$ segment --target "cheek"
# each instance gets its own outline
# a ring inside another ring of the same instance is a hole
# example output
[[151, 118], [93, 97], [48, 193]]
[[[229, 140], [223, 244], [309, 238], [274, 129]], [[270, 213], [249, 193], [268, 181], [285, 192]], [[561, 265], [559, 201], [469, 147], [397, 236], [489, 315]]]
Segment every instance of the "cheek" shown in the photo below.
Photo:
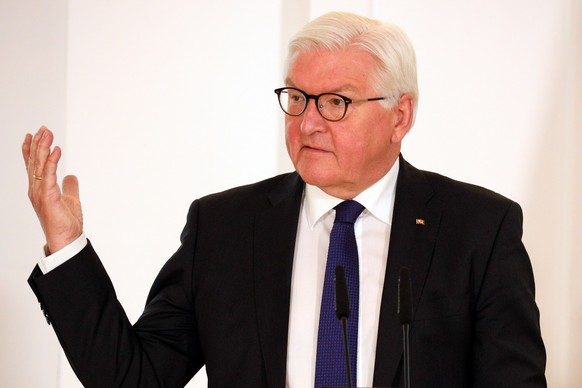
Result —
[[338, 159], [338, 163], [343, 170], [347, 172], [359, 171], [361, 166], [365, 161], [366, 156], [368, 154], [366, 149], [363, 145], [356, 142], [352, 142], [350, 143], [336, 143], [336, 147]]
[[297, 152], [299, 136], [299, 132], [298, 127], [295, 123], [290, 120], [286, 119], [285, 122], [285, 142], [288, 153], [293, 159], [293, 154]]
[[386, 152], [386, 138], [375, 136], [376, 134], [367, 133], [356, 136], [336, 138], [335, 144], [339, 162], [343, 169], [350, 172], [359, 174], [364, 173], [376, 159], [381, 158]]

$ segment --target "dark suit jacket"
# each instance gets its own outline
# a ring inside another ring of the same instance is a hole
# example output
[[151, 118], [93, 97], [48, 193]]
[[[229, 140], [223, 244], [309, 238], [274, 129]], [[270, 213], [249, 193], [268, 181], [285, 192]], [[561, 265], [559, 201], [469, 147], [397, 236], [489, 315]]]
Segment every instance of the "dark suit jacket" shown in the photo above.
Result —
[[[293, 254], [304, 182], [295, 172], [195, 200], [191, 206], [178, 250], [161, 270], [150, 291], [144, 313], [132, 328], [118, 302], [109, 278], [90, 244], [78, 255], [44, 276], [36, 269], [29, 280], [74, 369], [83, 384], [90, 387], [182, 386], [205, 364], [210, 387], [285, 387], [287, 339]], [[386, 275], [382, 300], [374, 378], [374, 386], [398, 386], [402, 378], [402, 331], [397, 318], [397, 276], [402, 265], [411, 268], [414, 315], [410, 333], [412, 387], [544, 387], [545, 352], [539, 329], [539, 314], [534, 299], [534, 282], [530, 261], [521, 241], [522, 217], [519, 205], [490, 191], [417, 170], [401, 158]]]

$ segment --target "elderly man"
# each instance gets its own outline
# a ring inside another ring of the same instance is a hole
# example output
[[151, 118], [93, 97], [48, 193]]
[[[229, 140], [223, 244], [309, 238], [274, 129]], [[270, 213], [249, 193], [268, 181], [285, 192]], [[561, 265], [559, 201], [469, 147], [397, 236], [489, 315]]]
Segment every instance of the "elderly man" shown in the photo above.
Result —
[[[29, 280], [79, 379], [87, 386], [183, 386], [205, 364], [210, 387], [269, 387], [346, 386], [348, 369], [352, 382], [360, 386], [398, 386], [403, 380], [402, 330], [397, 316], [398, 272], [408, 266], [412, 281], [412, 321], [410, 331], [410, 366], [412, 386], [545, 387], [545, 352], [540, 332], [531, 265], [521, 239], [522, 212], [518, 204], [490, 191], [413, 168], [400, 154], [401, 143], [412, 126], [418, 97], [414, 49], [400, 28], [351, 14], [330, 13], [306, 25], [290, 43], [284, 87], [274, 90], [286, 117], [286, 145], [296, 171], [193, 201], [178, 251], [165, 264], [151, 288], [144, 313], [132, 327], [115, 296], [114, 288], [84, 232], [77, 180], [71, 176], [64, 178], [62, 194], [55, 177], [61, 149], [52, 147], [53, 133], [44, 127], [24, 139], [23, 152], [29, 178], [29, 195], [46, 236], [48, 256], [42, 259]], [[333, 273], [337, 266], [345, 267], [351, 314], [348, 323], [349, 366], [345, 364], [340, 325], [333, 315]]]

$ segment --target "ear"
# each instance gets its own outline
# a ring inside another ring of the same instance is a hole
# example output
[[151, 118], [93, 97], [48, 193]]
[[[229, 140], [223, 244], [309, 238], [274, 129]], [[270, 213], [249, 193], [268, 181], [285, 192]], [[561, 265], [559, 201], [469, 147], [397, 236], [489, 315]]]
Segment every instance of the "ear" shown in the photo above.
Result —
[[409, 131], [412, 126], [414, 114], [414, 101], [413, 96], [409, 93], [404, 93], [392, 109], [395, 115], [394, 118], [394, 131], [392, 137], [392, 143], [400, 143]]

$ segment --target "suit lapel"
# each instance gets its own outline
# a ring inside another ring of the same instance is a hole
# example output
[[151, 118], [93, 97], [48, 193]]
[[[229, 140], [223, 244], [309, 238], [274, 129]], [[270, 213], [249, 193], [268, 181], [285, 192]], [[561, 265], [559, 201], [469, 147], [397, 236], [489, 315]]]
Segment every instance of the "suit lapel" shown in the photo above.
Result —
[[272, 207], [255, 218], [254, 250], [255, 264], [254, 272], [255, 276], [255, 294], [259, 337], [265, 369], [267, 384], [271, 387], [285, 386], [288, 327], [293, 259], [296, 237], [298, 220], [303, 189], [303, 183], [297, 174], [290, 174], [282, 183], [269, 197]]
[[423, 174], [410, 165], [401, 156], [400, 161], [400, 168], [397, 185], [389, 248], [388, 260], [381, 305], [374, 375], [374, 386], [391, 386], [399, 383], [401, 371], [402, 345], [402, 330], [397, 316], [398, 300], [398, 278], [400, 270], [404, 265], [410, 269], [412, 287], [413, 309], [416, 310], [431, 262], [440, 220], [440, 213], [434, 210], [430, 205], [430, 200], [433, 195], [433, 190]]

